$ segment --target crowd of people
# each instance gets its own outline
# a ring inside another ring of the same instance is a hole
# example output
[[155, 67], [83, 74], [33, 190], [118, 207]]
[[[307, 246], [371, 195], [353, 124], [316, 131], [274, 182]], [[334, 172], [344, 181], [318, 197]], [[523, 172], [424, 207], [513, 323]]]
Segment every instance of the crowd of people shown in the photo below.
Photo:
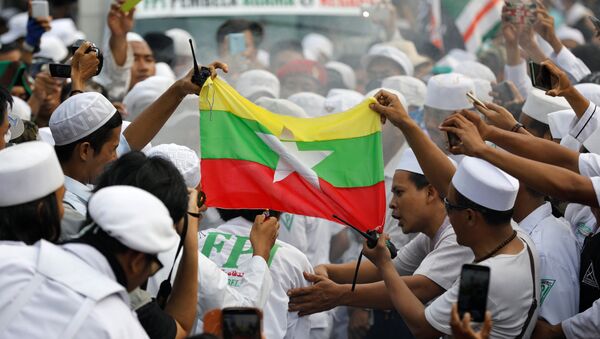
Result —
[[[384, 173], [388, 209], [377, 245], [371, 248], [357, 232], [331, 221], [282, 211], [209, 207], [202, 189], [200, 115], [201, 87], [194, 72], [193, 35], [178, 27], [142, 35], [134, 32], [135, 10], [122, 11], [123, 0], [112, 3], [106, 19], [107, 40], [103, 45], [87, 41], [70, 16], [75, 1], [50, 1], [52, 17], [32, 17], [30, 6], [5, 7], [0, 13], [0, 329], [1, 338], [211, 338], [211, 311], [231, 307], [248, 307], [261, 310], [263, 338], [361, 339], [366, 338], [600, 338], [600, 237], [597, 233], [600, 214], [600, 118], [596, 113], [600, 98], [600, 33], [592, 15], [600, 16], [600, 1], [537, 1], [531, 21], [515, 22], [506, 6], [496, 31], [475, 54], [451, 37], [454, 28], [448, 25], [443, 48], [431, 42], [414, 22], [420, 1], [386, 3], [387, 20], [372, 23], [382, 29], [366, 50], [340, 53], [340, 42], [318, 31], [293, 39], [270, 38], [271, 46], [264, 46], [265, 27], [260, 23], [239, 18], [223, 20], [215, 36], [218, 60], [206, 65], [212, 79], [222, 78], [247, 100], [273, 113], [300, 118], [316, 118], [347, 111], [368, 99], [370, 110], [381, 118]], [[486, 318], [480, 323], [458, 310], [462, 265], [473, 263], [490, 268]], [[551, 83], [545, 90], [532, 86], [531, 60]], [[389, 240], [400, 250], [394, 259], [385, 242]], [[366, 258], [359, 267], [355, 261], [361, 252]], [[480, 100], [469, 100], [467, 91]]]

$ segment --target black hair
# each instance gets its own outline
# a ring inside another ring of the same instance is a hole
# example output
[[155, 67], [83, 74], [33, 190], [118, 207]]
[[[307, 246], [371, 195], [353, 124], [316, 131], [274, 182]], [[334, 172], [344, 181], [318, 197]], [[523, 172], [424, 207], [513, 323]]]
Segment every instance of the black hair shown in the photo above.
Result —
[[424, 175], [416, 173], [410, 172], [409, 175], [409, 180], [415, 185], [418, 190], [421, 190], [426, 187], [430, 184], [426, 177]]
[[100, 176], [94, 191], [95, 192], [105, 187], [117, 185], [127, 185], [140, 188], [152, 194], [162, 201], [167, 208], [174, 223], [178, 223], [185, 215], [187, 211], [188, 201], [187, 187], [182, 176], [173, 163], [166, 159], [159, 157], [147, 157], [144, 153], [137, 151], [132, 151], [122, 156], [118, 159], [110, 164]]
[[156, 62], [163, 62], [173, 67], [175, 57], [174, 44], [173, 39], [163, 33], [157, 32], [149, 32], [144, 35], [144, 39], [148, 44], [155, 58]]
[[42, 239], [52, 242], [56, 242], [60, 235], [61, 229], [58, 202], [54, 191], [48, 195], [34, 201], [12, 206], [0, 207], [0, 240], [21, 241], [29, 245], [33, 244]]
[[531, 118], [529, 123], [525, 127], [530, 133], [537, 137], [543, 138], [545, 134], [549, 132], [550, 130], [549, 125], [532, 118]]
[[572, 53], [577, 57], [582, 60], [585, 64], [590, 70], [591, 72], [595, 72], [600, 71], [600, 59], [597, 57], [600, 53], [600, 46], [593, 44], [588, 43], [588, 44], [581, 45], [573, 48]]
[[[225, 209], [217, 208], [218, 211], [221, 217], [224, 221], [228, 221], [236, 218], [241, 217], [251, 222], [254, 222], [256, 216], [261, 214], [265, 211], [261, 209]], [[273, 210], [269, 210], [270, 217], [280, 218], [281, 212]]]
[[505, 211], [499, 211], [487, 208], [478, 204], [467, 198], [463, 195], [457, 190], [455, 190], [457, 199], [457, 203], [458, 205], [467, 207], [481, 214], [486, 223], [494, 226], [503, 224], [510, 223], [513, 215], [513, 209]]
[[286, 40], [281, 40], [275, 43], [270, 47], [269, 51], [270, 55], [274, 55], [280, 52], [281, 51], [290, 50], [298, 52], [302, 54], [303, 50], [301, 42], [298, 40], [293, 39], [290, 39]]
[[8, 113], [8, 108], [12, 109], [13, 105], [14, 104], [13, 99], [10, 93], [4, 86], [0, 86], [0, 124], [4, 121], [6, 113], [7, 115]]
[[64, 163], [70, 160], [77, 145], [84, 142], [89, 142], [92, 148], [96, 152], [100, 152], [103, 146], [108, 140], [113, 129], [121, 127], [122, 123], [121, 115], [117, 110], [113, 115], [105, 124], [91, 134], [71, 143], [64, 145], [55, 145], [54, 148], [60, 163]]
[[238, 33], [243, 32], [247, 30], [251, 30], [254, 33], [253, 29], [256, 29], [249, 20], [241, 19], [231, 19], [224, 22], [218, 29], [216, 35], [216, 41], [219, 46], [223, 44], [226, 36], [232, 33]]
[[581, 79], [579, 83], [589, 83], [600, 84], [600, 73], [598, 70], [597, 72], [593, 72], [587, 75], [583, 78]]

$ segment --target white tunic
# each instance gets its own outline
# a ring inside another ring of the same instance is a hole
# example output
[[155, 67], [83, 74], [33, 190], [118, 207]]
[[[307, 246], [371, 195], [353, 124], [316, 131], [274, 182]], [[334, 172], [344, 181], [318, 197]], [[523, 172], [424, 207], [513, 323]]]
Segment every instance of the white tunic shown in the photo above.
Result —
[[578, 313], [579, 305], [579, 281], [578, 283], [580, 260], [580, 253], [574, 236], [569, 225], [564, 221], [553, 216], [551, 204], [547, 201], [522, 220], [519, 225], [531, 238], [537, 249], [540, 261], [540, 276], [541, 280], [540, 301], [540, 311], [539, 316], [552, 324], [556, 324]]
[[[84, 260], [54, 245], [42, 240], [31, 246], [25, 246], [21, 243], [7, 242], [0, 243], [0, 291], [0, 338], [64, 338], [69, 337], [65, 332], [69, 325], [77, 323], [76, 312], [82, 321], [71, 337], [82, 338], [147, 338], [147, 335], [139, 323], [136, 316], [129, 308], [129, 299], [123, 287], [116, 282], [109, 264], [99, 252], [86, 245], [78, 245], [88, 247]], [[40, 285], [32, 290], [32, 295], [12, 317], [6, 317], [10, 308], [26, 289], [30, 282], [36, 280], [36, 271], [41, 278]]]
[[[297, 313], [288, 313], [288, 300], [287, 291], [293, 288], [304, 287], [310, 285], [303, 277], [303, 271], [312, 272], [312, 267], [304, 254], [292, 246], [278, 240], [271, 252], [269, 263], [271, 274], [273, 278], [273, 287], [264, 309], [264, 336], [269, 339], [288, 338], [294, 338], [303, 339], [308, 338], [311, 325], [311, 317], [298, 317]], [[252, 223], [242, 218], [236, 218], [215, 229], [206, 230], [201, 232], [199, 240], [199, 249], [229, 275], [229, 285], [242, 290], [246, 288], [243, 278], [248, 270], [248, 266], [253, 256], [249, 236]]]

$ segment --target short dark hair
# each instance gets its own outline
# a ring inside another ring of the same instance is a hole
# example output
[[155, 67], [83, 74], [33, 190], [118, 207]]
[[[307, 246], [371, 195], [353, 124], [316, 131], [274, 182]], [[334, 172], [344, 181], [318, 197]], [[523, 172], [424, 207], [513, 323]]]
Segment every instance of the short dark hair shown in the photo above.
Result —
[[457, 203], [458, 205], [467, 207], [477, 212], [481, 213], [485, 222], [491, 225], [500, 225], [510, 223], [511, 219], [513, 215], [513, 209], [505, 211], [499, 211], [488, 208], [480, 205], [474, 202], [463, 195], [457, 190], [455, 190], [457, 199]]
[[[261, 214], [265, 211], [261, 209], [225, 209], [217, 208], [218, 211], [221, 217], [224, 221], [228, 221], [236, 218], [241, 217], [251, 222], [254, 222], [256, 216]], [[273, 210], [269, 210], [269, 214], [271, 217], [280, 218], [281, 212]]]
[[416, 187], [419, 191], [420, 190], [424, 188], [430, 184], [426, 177], [424, 175], [416, 173], [410, 172], [409, 179]]
[[216, 35], [216, 41], [219, 46], [223, 44], [226, 36], [232, 33], [239, 33], [247, 30], [251, 30], [254, 34], [252, 24], [250, 21], [243, 19], [231, 19], [224, 22], [218, 29]]
[[301, 42], [298, 40], [293, 39], [289, 39], [287, 40], [282, 40], [278, 41], [271, 46], [269, 50], [270, 55], [275, 55], [280, 52], [283, 51], [290, 50], [298, 52], [302, 54], [303, 52], [303, 48]]
[[188, 194], [184, 179], [173, 163], [166, 159], [159, 157], [147, 157], [144, 153], [137, 151], [132, 151], [122, 156], [118, 159], [110, 164], [100, 176], [94, 191], [95, 192], [105, 187], [117, 185], [126, 185], [140, 188], [152, 194], [160, 200], [167, 208], [174, 223], [178, 223], [185, 215], [187, 211], [188, 201]]
[[43, 239], [53, 242], [57, 241], [61, 232], [60, 218], [58, 210], [58, 202], [54, 191], [48, 195], [34, 201], [12, 206], [0, 207], [0, 240], [21, 241], [29, 245]]
[[600, 53], [600, 46], [593, 44], [590, 43], [582, 45], [573, 48], [572, 53], [577, 57], [582, 60], [585, 64], [590, 70], [591, 72], [595, 72], [600, 71], [600, 61], [598, 57]]
[[537, 137], [542, 137], [547, 133], [550, 131], [549, 125], [532, 118], [531, 121], [526, 128], [529, 132]]
[[121, 126], [122, 122], [121, 114], [117, 110], [113, 115], [104, 125], [86, 137], [65, 145], [55, 145], [54, 148], [60, 163], [64, 163], [70, 160], [77, 145], [84, 142], [89, 142], [92, 148], [95, 152], [99, 152], [108, 140], [112, 130]]
[[0, 123], [4, 121], [5, 117], [5, 113], [7, 115], [9, 107], [11, 110], [14, 102], [12, 97], [10, 93], [4, 86], [0, 86]]

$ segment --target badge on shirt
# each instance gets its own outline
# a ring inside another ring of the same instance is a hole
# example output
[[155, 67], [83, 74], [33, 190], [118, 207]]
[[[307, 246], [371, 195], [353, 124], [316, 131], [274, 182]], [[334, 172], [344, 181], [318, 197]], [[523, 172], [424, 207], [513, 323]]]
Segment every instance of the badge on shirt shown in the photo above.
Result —
[[556, 281], [555, 279], [541, 279], [541, 288], [540, 299], [541, 297], [540, 305], [542, 305], [543, 304], [545, 299], [554, 285]]
[[285, 213], [287, 214], [282, 214], [280, 218], [280, 221], [287, 230], [290, 231], [293, 223], [294, 217], [295, 216]]
[[590, 263], [590, 264], [586, 270], [582, 282], [583, 283], [594, 288], [599, 289], [599, 286], [595, 275], [593, 263]]

